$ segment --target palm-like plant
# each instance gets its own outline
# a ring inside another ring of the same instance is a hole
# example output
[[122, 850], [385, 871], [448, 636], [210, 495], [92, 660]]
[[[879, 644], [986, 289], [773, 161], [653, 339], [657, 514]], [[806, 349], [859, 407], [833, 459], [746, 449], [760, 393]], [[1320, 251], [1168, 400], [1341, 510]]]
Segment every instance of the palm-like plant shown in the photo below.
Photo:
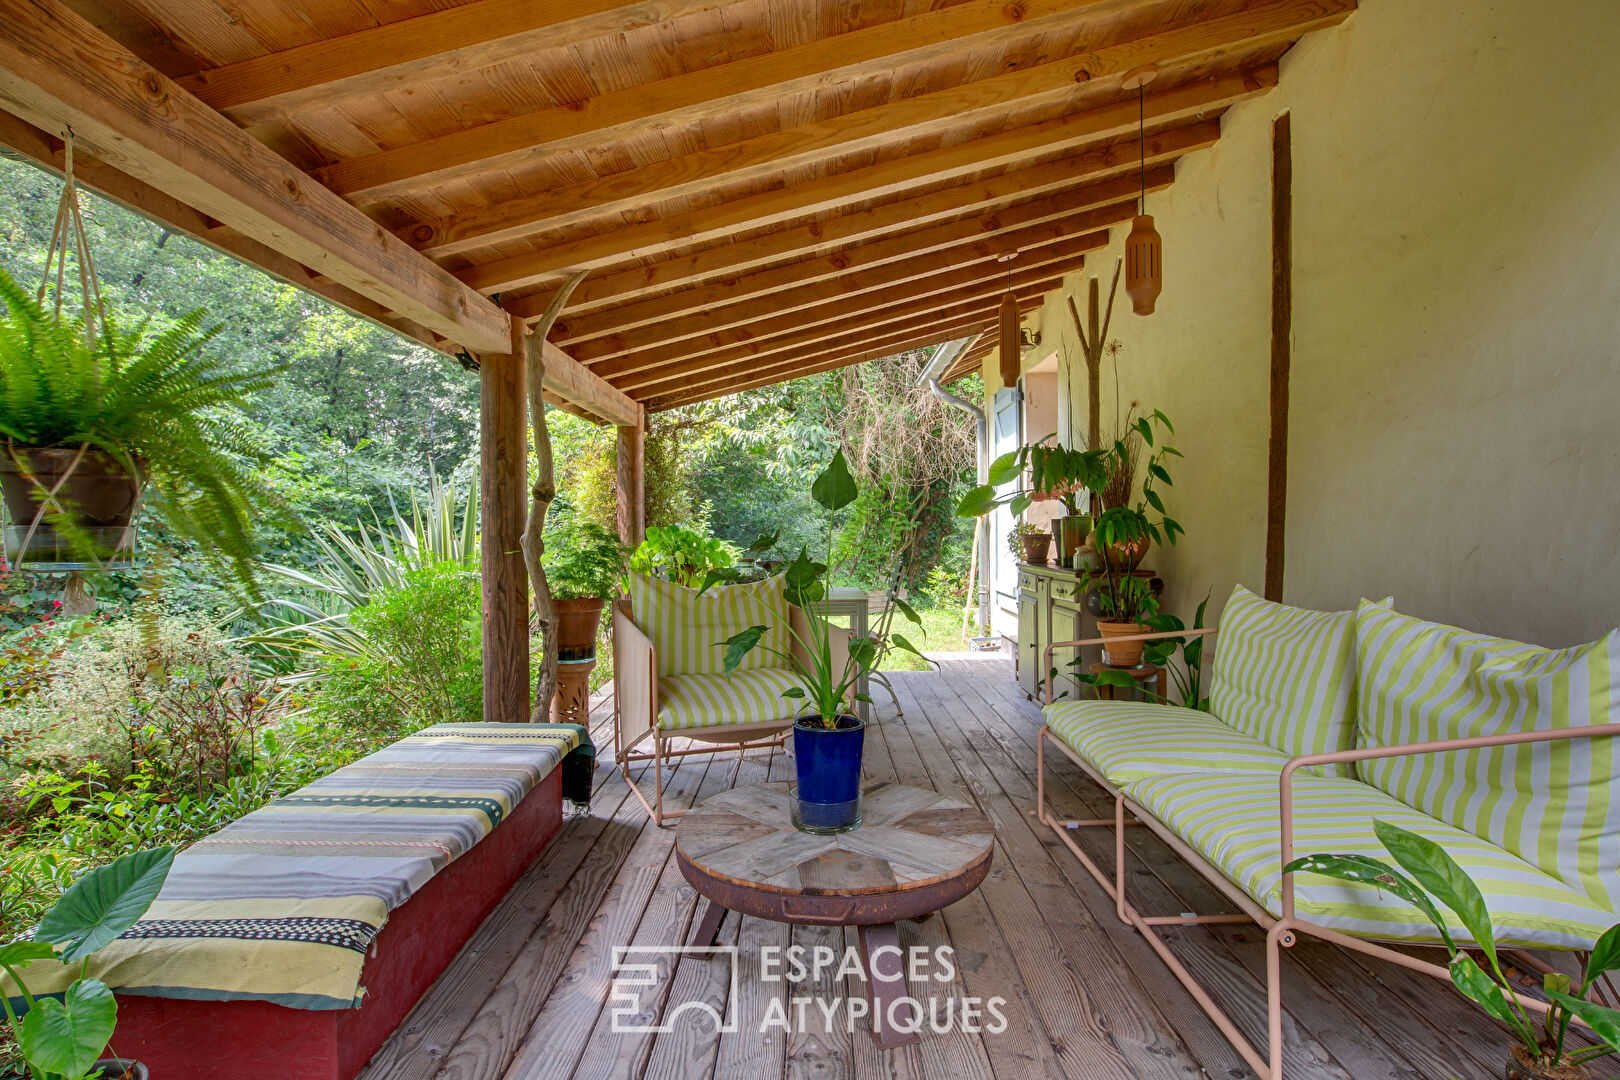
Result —
[[[88, 339], [80, 322], [61, 318], [0, 270], [0, 433], [13, 466], [38, 488], [28, 457], [29, 450], [57, 448], [75, 452], [75, 464], [88, 454], [106, 455], [134, 482], [148, 481], [158, 496], [165, 520], [176, 533], [198, 542], [206, 559], [222, 564], [242, 588], [254, 593], [256, 556], [251, 523], [277, 500], [252, 467], [263, 456], [236, 411], [252, 394], [270, 386], [277, 368], [270, 366], [236, 367], [203, 349], [219, 328], [204, 329], [201, 310], [184, 316], [162, 331], [150, 332], [146, 321], [126, 330], [108, 315]], [[48, 519], [77, 548], [88, 544], [71, 507], [59, 492]]]

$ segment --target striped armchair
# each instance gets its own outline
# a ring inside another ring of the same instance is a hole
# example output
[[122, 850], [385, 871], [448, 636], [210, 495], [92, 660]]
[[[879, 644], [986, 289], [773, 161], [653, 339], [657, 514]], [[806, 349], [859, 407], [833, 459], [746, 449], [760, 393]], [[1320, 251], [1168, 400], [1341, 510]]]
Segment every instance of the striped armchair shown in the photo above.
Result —
[[[796, 638], [808, 637], [810, 615], [786, 601], [781, 577], [700, 592], [660, 579], [632, 573], [629, 593], [613, 605], [616, 760], [628, 784], [658, 826], [683, 815], [687, 808], [664, 808], [664, 766], [670, 758], [730, 748], [740, 751], [782, 745], [801, 707], [782, 692], [797, 684], [797, 677], [776, 652], [806, 660]], [[723, 671], [724, 640], [756, 624], [771, 627], [764, 639], [729, 676]], [[652, 795], [650, 800], [629, 770], [633, 762], [653, 762]], [[847, 656], [848, 634], [835, 629], [832, 638], [835, 664]], [[677, 741], [709, 744], [676, 746]]]

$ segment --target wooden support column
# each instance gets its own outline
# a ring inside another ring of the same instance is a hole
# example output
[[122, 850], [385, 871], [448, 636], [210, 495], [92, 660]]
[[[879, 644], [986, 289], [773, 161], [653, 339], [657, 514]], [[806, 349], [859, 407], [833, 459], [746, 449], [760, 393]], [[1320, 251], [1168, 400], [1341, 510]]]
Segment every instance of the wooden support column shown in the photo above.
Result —
[[527, 403], [522, 320], [511, 319], [511, 352], [483, 354], [480, 358], [481, 533], [484, 720], [491, 722], [522, 722], [529, 719], [529, 593], [521, 542], [527, 511]]
[[639, 545], [645, 536], [645, 447], [646, 413], [641, 407], [637, 424], [633, 426], [617, 426], [617, 521], [619, 533], [623, 542], [631, 546]]
[[1279, 603], [1283, 598], [1287, 477], [1289, 386], [1291, 358], [1291, 254], [1292, 232], [1291, 209], [1291, 126], [1289, 113], [1283, 113], [1273, 123], [1271, 340], [1269, 390], [1270, 435], [1269, 439], [1264, 596]]

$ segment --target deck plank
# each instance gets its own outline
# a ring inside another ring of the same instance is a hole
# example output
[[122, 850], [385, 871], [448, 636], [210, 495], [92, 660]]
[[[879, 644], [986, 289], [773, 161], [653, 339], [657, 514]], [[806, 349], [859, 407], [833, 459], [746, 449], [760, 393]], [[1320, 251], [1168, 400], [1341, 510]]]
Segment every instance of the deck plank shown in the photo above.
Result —
[[[592, 698], [591, 726], [602, 763], [591, 810], [567, 816], [562, 830], [370, 1064], [363, 1080], [638, 1080], [647, 1076], [683, 1080], [1185, 1080], [1252, 1080], [1252, 1074], [1056, 836], [1032, 818], [1040, 710], [1018, 690], [1005, 660], [946, 656], [939, 672], [891, 672], [899, 707], [880, 694], [867, 744], [867, 776], [949, 794], [978, 807], [997, 827], [996, 863], [985, 886], [931, 920], [901, 924], [902, 946], [952, 947], [957, 971], [950, 982], [912, 987], [916, 998], [1005, 997], [1007, 1031], [927, 1033], [919, 1044], [880, 1052], [864, 1018], [849, 1031], [847, 1001], [865, 994], [857, 977], [772, 982], [759, 976], [762, 949], [854, 946], [853, 931], [791, 926], [728, 914], [719, 936], [741, 955], [734, 999], [729, 964], [702, 955], [672, 956], [642, 992], [643, 1019], [654, 1024], [674, 1017], [667, 1032], [632, 1034], [614, 1031], [612, 951], [617, 944], [675, 945], [689, 934], [699, 901], [675, 865], [671, 830], [655, 829], [612, 767], [612, 701], [605, 691]], [[1290, 1080], [1402, 1080], [1422, 1076], [1484, 1077], [1498, 1073], [1507, 1035], [1431, 979], [1308, 940], [1286, 955]], [[1263, 1023], [1262, 936], [1251, 927], [1185, 927], [1166, 932], [1174, 950], [1212, 989], [1252, 1037]], [[1231, 903], [1146, 828], [1128, 831], [1127, 879], [1138, 906], [1155, 911], [1232, 910]], [[793, 761], [782, 749], [677, 759], [666, 775], [675, 801], [688, 804], [742, 784], [793, 779]], [[1075, 816], [1111, 816], [1111, 800], [1070, 762], [1048, 755], [1049, 795], [1058, 811]], [[738, 1030], [722, 1032], [679, 1005], [694, 1000], [737, 1012]], [[1103, 866], [1113, 864], [1113, 839], [1107, 830], [1078, 830], [1074, 839]], [[802, 1030], [759, 1029], [771, 1009], [794, 1015], [793, 997], [809, 998]]]

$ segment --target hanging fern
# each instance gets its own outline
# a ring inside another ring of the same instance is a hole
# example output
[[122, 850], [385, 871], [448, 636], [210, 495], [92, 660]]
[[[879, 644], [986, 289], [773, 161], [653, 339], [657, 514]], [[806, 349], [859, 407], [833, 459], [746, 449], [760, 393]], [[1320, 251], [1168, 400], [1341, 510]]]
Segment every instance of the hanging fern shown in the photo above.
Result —
[[239, 371], [203, 349], [220, 328], [205, 329], [201, 310], [184, 316], [162, 331], [150, 333], [148, 321], [125, 330], [110, 315], [98, 325], [93, 345], [87, 342], [82, 322], [59, 318], [0, 270], [0, 435], [12, 448], [88, 446], [114, 457], [130, 475], [144, 475], [168, 525], [177, 533], [198, 542], [205, 556], [254, 596], [257, 553], [252, 532], [253, 519], [280, 515], [279, 503], [254, 469], [266, 457], [236, 412], [249, 396], [270, 386], [278, 368], [262, 366]]

